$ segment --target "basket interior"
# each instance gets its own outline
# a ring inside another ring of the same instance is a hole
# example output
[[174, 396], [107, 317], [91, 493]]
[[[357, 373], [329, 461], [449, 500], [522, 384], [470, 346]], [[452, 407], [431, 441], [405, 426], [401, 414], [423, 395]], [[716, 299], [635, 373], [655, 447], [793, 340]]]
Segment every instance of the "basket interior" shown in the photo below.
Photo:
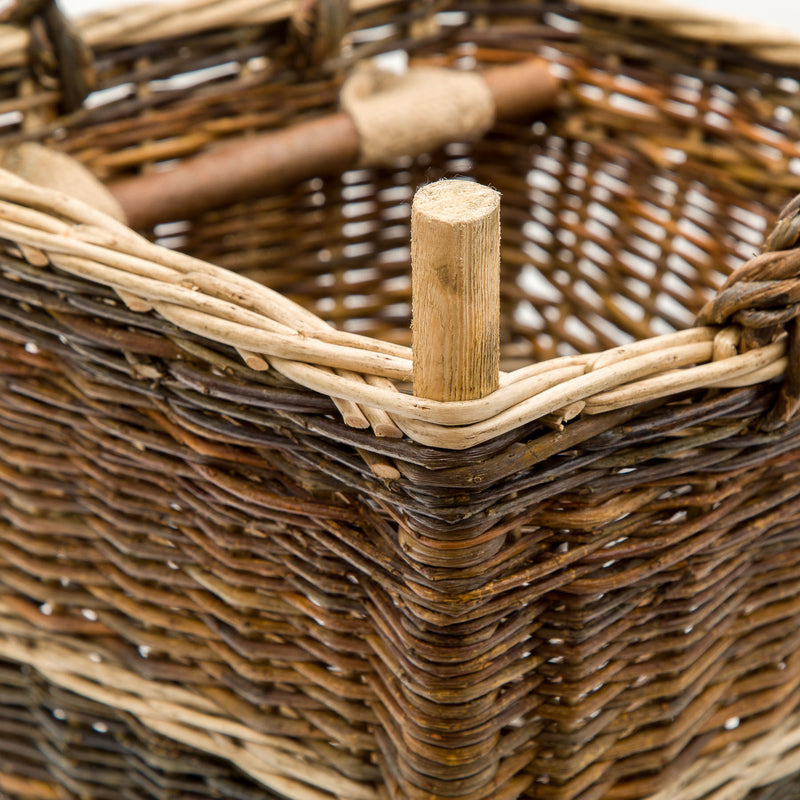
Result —
[[[408, 38], [420, 16], [365, 16], [346, 40], [354, 61], [366, 45], [395, 68], [406, 60], [470, 69], [511, 62], [538, 53], [565, 82], [556, 107], [532, 119], [503, 122], [478, 143], [453, 143], [439, 151], [403, 160], [390, 169], [353, 169], [339, 176], [311, 179], [280, 194], [204, 214], [197, 219], [166, 221], [147, 233], [158, 241], [247, 275], [295, 299], [341, 329], [410, 344], [409, 214], [415, 188], [442, 177], [461, 177], [487, 183], [502, 192], [502, 328], [504, 365], [593, 351], [691, 326], [698, 310], [732, 269], [757, 253], [772, 215], [800, 186], [800, 131], [796, 111], [797, 69], [766, 70], [738, 54], [698, 42], [669, 37], [646, 23], [521, 4], [502, 9], [480, 4], [481, 14], [454, 10], [435, 14], [429, 36]], [[229, 137], [272, 129], [335, 110], [342, 72], [323, 68], [296, 71], [278, 70], [276, 44], [266, 33], [260, 42], [251, 36], [202, 35], [182, 43], [179, 59], [158, 58], [153, 44], [116, 52], [82, 122], [53, 139], [107, 181], [137, 172], [163, 168]]]
[[409, 252], [411, 199], [416, 188], [440, 177], [463, 177], [491, 185], [502, 193], [501, 328], [506, 362], [599, 351], [632, 341], [691, 327], [695, 315], [733, 269], [757, 253], [763, 238], [768, 211], [760, 204], [714, 190], [669, 169], [656, 169], [637, 153], [614, 153], [613, 143], [589, 144], [564, 138], [559, 128], [567, 118], [496, 133], [477, 145], [453, 145], [395, 171], [352, 170], [337, 180], [314, 179], [298, 189], [288, 209], [271, 200], [256, 205], [260, 223], [252, 225], [251, 210], [229, 209], [201, 226], [163, 226], [156, 234], [178, 231], [180, 245], [208, 260], [242, 272], [287, 295], [339, 328], [410, 345], [411, 291]]

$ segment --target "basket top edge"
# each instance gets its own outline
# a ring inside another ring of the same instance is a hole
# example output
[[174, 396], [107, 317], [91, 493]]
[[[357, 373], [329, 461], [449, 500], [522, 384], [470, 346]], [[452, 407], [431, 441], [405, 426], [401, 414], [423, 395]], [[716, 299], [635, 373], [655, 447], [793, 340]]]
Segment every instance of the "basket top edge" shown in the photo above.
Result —
[[[387, 431], [375, 435], [405, 436], [421, 445], [452, 450], [471, 448], [546, 417], [557, 428], [579, 415], [623, 409], [702, 388], [731, 388], [764, 383], [785, 374], [787, 336], [743, 354], [734, 346], [718, 352], [722, 339], [738, 340], [737, 330], [711, 314], [711, 326], [696, 327], [623, 345], [598, 353], [555, 358], [502, 374], [499, 389], [478, 400], [438, 402], [399, 391], [399, 384], [412, 378], [413, 363], [407, 348], [379, 344], [367, 337], [339, 332], [292, 301], [250, 279], [146, 240], [118, 221], [75, 197], [30, 182], [0, 169], [0, 238], [46, 256], [46, 262], [75, 278], [98, 283], [121, 293], [119, 297], [135, 313], [155, 310], [167, 322], [207, 340], [236, 348], [248, 367], [257, 370], [271, 367], [293, 383], [347, 404], [339, 407], [348, 425], [372, 427], [364, 408], [378, 409], [386, 415]], [[348, 408], [359, 417], [355, 422], [347, 422]], [[788, 261], [795, 267], [800, 251]], [[250, 365], [254, 355], [259, 365]]]
[[[291, 0], [178, 0], [173, 2], [122, 5], [114, 9], [77, 16], [76, 23], [87, 45], [109, 47], [139, 44], [153, 39], [185, 36], [216, 28], [269, 24], [290, 18], [296, 9], [296, 3]], [[800, 36], [788, 32], [777, 26], [715, 13], [668, 1], [654, 4], [648, 0], [575, 0], [574, 6], [588, 12], [632, 17], [660, 25], [670, 34], [738, 48], [761, 60], [786, 66], [800, 66]], [[22, 64], [26, 61], [27, 32], [8, 25], [0, 25], [0, 68]], [[368, 12], [391, 4], [392, 0], [350, 0], [351, 11], [355, 13]]]
[[575, 6], [588, 11], [632, 17], [663, 25], [672, 34], [719, 45], [726, 45], [742, 49], [765, 61], [791, 66], [800, 66], [800, 36], [770, 23], [763, 23], [751, 18], [747, 18], [695, 8], [683, 3], [670, 0], [659, 3], [652, 3], [647, 0], [574, 0]]

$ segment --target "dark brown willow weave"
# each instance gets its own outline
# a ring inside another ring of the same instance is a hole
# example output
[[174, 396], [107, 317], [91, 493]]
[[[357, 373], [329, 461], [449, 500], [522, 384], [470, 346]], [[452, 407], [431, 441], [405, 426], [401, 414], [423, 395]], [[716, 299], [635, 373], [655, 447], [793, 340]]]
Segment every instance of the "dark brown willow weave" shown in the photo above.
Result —
[[[800, 420], [768, 434], [758, 424], [774, 403], [777, 384], [697, 393], [573, 421], [562, 432], [534, 423], [468, 451], [449, 452], [346, 428], [327, 398], [242, 366], [233, 352], [122, 306], [110, 290], [57, 272], [36, 270], [5, 249], [0, 284], [0, 635], [41, 648], [70, 643], [147, 678], [224, 698], [231, 717], [267, 733], [313, 745], [320, 760], [383, 799], [642, 800], [674, 785], [676, 797], [743, 797], [753, 786], [722, 783], [699, 794], [680, 780], [694, 764], [732, 762], [800, 709]], [[547, 2], [411, 2], [353, 15], [345, 56], [313, 61], [314, 46], [287, 23], [203, 32], [182, 39], [94, 49], [101, 91], [88, 109], [54, 117], [56, 99], [18, 67], [0, 72], [1, 101], [9, 105], [28, 86], [24, 114], [4, 117], [3, 140], [38, 139], [74, 156], [107, 181], [203, 150], [212, 142], [332, 112], [344, 69], [362, 56], [402, 49], [416, 61], [482, 66], [542, 53], [566, 80], [558, 107], [535, 121], [502, 122], [476, 145], [456, 144], [384, 170], [357, 170], [148, 232], [153, 238], [265, 282], [344, 329], [409, 342], [408, 204], [417, 185], [447, 175], [468, 175], [502, 192], [504, 361], [509, 365], [605, 348], [688, 326], [728, 273], [758, 251], [769, 219], [800, 187], [799, 69], [761, 61], [743, 49], [679, 37], [666, 24]], [[133, 715], [69, 692], [12, 659], [0, 666], [0, 790], [15, 798], [270, 797], [237, 767], [153, 733]], [[187, 89], [170, 78], [220, 64], [228, 65]], [[796, 796], [786, 783], [754, 791], [753, 800]], [[395, 480], [377, 478], [369, 466], [376, 458], [398, 472]]]
[[233, 800], [280, 800], [255, 782], [232, 773], [228, 763], [155, 734], [131, 717], [56, 686], [29, 670], [20, 671], [17, 665], [1, 661], [0, 670], [3, 702], [0, 708], [0, 760], [15, 767], [14, 774], [0, 773], [0, 797], [77, 797], [101, 800], [143, 800], [181, 798], [195, 800], [224, 797]]

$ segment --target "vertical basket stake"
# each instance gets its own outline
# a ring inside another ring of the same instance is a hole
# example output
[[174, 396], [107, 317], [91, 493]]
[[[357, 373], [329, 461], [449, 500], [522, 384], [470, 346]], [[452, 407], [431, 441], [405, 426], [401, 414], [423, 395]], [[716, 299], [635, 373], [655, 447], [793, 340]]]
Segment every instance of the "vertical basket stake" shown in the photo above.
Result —
[[415, 196], [412, 208], [412, 272], [413, 388], [415, 396], [441, 401], [477, 399], [497, 390], [499, 377], [499, 328], [500, 240], [499, 193], [488, 187], [465, 180], [442, 180], [419, 189]]

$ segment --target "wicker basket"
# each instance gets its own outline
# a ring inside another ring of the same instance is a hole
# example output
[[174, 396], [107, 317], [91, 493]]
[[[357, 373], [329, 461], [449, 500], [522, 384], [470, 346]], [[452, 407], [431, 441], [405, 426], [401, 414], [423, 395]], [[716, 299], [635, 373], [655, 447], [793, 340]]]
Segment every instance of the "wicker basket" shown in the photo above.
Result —
[[[170, 9], [139, 7], [83, 20], [73, 32], [51, 5], [14, 5], [0, 29], [0, 144], [16, 154], [32, 142], [69, 155], [110, 187], [154, 185], [217, 154], [299, 126], [340, 124], [339, 91], [354, 65], [375, 57], [463, 70], [507, 67], [541, 55], [561, 84], [551, 108], [498, 120], [487, 133], [367, 167], [354, 156], [261, 193], [126, 225], [72, 195], [92, 198], [68, 178], [67, 194], [5, 171], [0, 176], [0, 793], [12, 798], [234, 798], [312, 800], [760, 800], [797, 797], [800, 748], [800, 430], [799, 226], [794, 206], [756, 257], [779, 208], [800, 189], [800, 44], [768, 31], [635, 0], [448, 2], [216, 0]], [[442, 401], [411, 394], [409, 218], [415, 188], [453, 175], [471, 178], [502, 193], [500, 384], [483, 398]]]

